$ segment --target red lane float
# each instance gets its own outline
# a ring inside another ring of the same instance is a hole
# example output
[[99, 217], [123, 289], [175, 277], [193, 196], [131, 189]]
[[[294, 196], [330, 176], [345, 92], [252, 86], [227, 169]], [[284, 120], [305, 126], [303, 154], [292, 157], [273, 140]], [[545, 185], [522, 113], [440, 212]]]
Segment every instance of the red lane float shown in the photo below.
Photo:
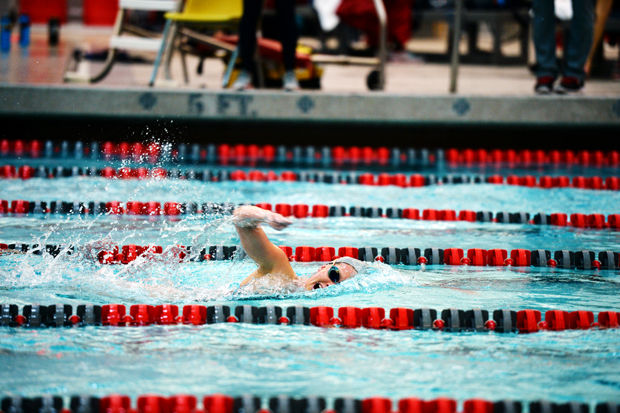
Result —
[[317, 247], [315, 250], [315, 257], [316, 261], [320, 261], [327, 262], [334, 260], [336, 256], [334, 247]]
[[472, 249], [468, 249], [467, 254], [467, 264], [474, 266], [487, 266], [488, 262], [487, 258], [489, 253], [483, 249], [474, 248]]
[[571, 150], [552, 150], [548, 151], [540, 150], [526, 150], [517, 151], [510, 149], [503, 150], [495, 149], [488, 151], [484, 149], [459, 149], [451, 148], [445, 150], [445, 158], [448, 163], [453, 165], [460, 164], [465, 165], [499, 163], [505, 163], [511, 165], [532, 166], [534, 165], [539, 166], [547, 164], [559, 165], [564, 164], [569, 166], [576, 165], [595, 167], [610, 166], [618, 166], [620, 162], [620, 155], [618, 151], [614, 150], [604, 152], [600, 150], [589, 151], [583, 150], [576, 153]]

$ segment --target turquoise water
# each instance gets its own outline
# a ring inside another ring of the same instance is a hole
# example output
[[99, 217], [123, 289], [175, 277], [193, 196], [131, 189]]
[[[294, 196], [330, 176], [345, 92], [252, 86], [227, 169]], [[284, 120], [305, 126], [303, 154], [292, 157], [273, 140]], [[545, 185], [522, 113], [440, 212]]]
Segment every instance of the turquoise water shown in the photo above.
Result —
[[[0, 329], [0, 387], [2, 393], [29, 396], [44, 394], [127, 394], [224, 393], [233, 395], [252, 393], [265, 397], [277, 394], [369, 397], [377, 394], [395, 399], [411, 396], [424, 398], [451, 397], [461, 401], [470, 398], [536, 400], [620, 401], [620, 330], [545, 332], [527, 335], [488, 333], [325, 329], [309, 326], [224, 325], [123, 328], [94, 327], [50, 329]], [[389, 266], [375, 262], [370, 272], [328, 289], [288, 294], [276, 286], [264, 296], [237, 292], [238, 283], [256, 267], [248, 260], [181, 263], [166, 259], [156, 262], [138, 260], [124, 266], [99, 266], [79, 250], [72, 256], [9, 255], [0, 257], [0, 302], [22, 304], [147, 303], [251, 305], [367, 306], [423, 308], [548, 309], [606, 311], [620, 309], [618, 272], [523, 268], [416, 266]], [[54, 180], [2, 180], [2, 199], [101, 201], [149, 201], [319, 204], [523, 212], [618, 213], [620, 192], [564, 188], [546, 189], [478, 184], [408, 188], [294, 183], [206, 182], [171, 180], [125, 181], [96, 178], [69, 178]], [[604, 250], [620, 250], [620, 232], [613, 231], [510, 224], [418, 221], [345, 217], [297, 220], [283, 232], [265, 229], [277, 245], [470, 248]], [[239, 241], [228, 216], [191, 216], [175, 219], [120, 216], [92, 217], [0, 217], [0, 242], [91, 244], [236, 245]], [[309, 275], [318, 267], [317, 263], [292, 263], [297, 273]]]

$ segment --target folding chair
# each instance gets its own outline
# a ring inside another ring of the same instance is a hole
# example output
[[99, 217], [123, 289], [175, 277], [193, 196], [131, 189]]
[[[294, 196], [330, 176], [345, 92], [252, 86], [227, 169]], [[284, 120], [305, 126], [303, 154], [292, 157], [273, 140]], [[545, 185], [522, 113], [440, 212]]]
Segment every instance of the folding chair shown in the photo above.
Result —
[[[184, 80], [188, 84], [188, 77], [185, 56], [189, 49], [183, 46], [180, 38], [194, 39], [213, 48], [226, 51], [232, 55], [231, 60], [234, 64], [237, 54], [235, 46], [208, 35], [198, 32], [196, 28], [221, 29], [231, 28], [236, 30], [242, 15], [243, 5], [241, 0], [186, 0], [182, 12], [170, 12], [165, 15], [168, 22], [172, 22], [168, 39], [161, 44], [160, 54], [164, 53], [164, 75], [167, 80], [171, 80], [170, 69], [170, 63], [174, 49], [178, 49], [181, 54]], [[157, 76], [158, 64], [154, 68], [153, 79]]]
[[328, 64], [347, 65], [370, 66], [375, 68], [368, 74], [366, 81], [367, 85], [370, 90], [383, 90], [385, 86], [385, 66], [387, 58], [387, 15], [385, 7], [382, 0], [371, 0], [378, 19], [378, 49], [376, 57], [361, 57], [342, 55], [315, 54], [311, 56], [313, 62], [319, 64]]
[[[161, 37], [154, 37], [154, 34], [143, 29], [130, 25], [125, 20], [127, 10], [160, 11], [168, 12], [178, 9], [178, 0], [120, 0], [119, 7], [112, 34], [109, 41], [109, 47], [103, 68], [95, 75], [91, 76], [87, 73], [82, 73], [78, 70], [73, 72], [65, 72], [64, 81], [85, 81], [90, 83], [94, 83], [100, 81], [108, 75], [116, 59], [118, 50], [126, 50], [160, 52], [162, 43], [167, 36], [170, 24], [167, 20]], [[161, 54], [157, 54], [155, 66], [157, 66], [161, 58]], [[151, 78], [150, 84], [154, 83], [154, 78]]]

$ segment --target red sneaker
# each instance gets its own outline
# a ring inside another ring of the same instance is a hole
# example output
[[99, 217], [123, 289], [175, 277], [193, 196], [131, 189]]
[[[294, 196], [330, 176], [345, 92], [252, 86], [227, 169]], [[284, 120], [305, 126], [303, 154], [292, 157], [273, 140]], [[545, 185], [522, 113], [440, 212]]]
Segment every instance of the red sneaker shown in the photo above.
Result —
[[576, 77], [568, 76], [564, 76], [561, 80], [560, 84], [556, 88], [556, 93], [563, 94], [577, 93], [583, 88], [584, 84], [583, 80]]
[[536, 94], [542, 95], [546, 95], [551, 94], [553, 90], [553, 86], [556, 78], [552, 76], [542, 76], [538, 77], [534, 89]]

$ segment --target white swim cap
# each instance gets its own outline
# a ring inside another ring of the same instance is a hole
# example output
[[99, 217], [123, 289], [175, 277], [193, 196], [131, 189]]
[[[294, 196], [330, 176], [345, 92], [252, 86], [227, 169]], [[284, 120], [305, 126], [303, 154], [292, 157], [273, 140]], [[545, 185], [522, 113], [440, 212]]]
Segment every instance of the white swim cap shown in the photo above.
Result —
[[344, 263], [349, 265], [353, 267], [356, 271], [358, 273], [363, 270], [364, 267], [368, 266], [368, 264], [364, 262], [357, 259], [350, 257], [346, 256], [344, 257], [338, 258], [334, 260], [334, 264], [340, 263]]

